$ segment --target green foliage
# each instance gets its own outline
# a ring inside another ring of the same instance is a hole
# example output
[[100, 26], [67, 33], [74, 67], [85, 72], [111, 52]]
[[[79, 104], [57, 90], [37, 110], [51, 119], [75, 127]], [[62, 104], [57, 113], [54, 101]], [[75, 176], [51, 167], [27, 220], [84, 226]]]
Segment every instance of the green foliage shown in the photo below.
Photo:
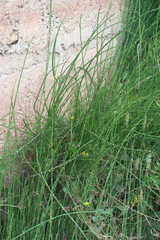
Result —
[[[160, 116], [159, 81], [159, 4], [152, 2], [146, 5], [144, 1], [128, 1], [122, 32], [119, 35], [119, 47], [115, 50], [111, 44], [104, 36], [108, 18], [107, 13], [100, 22], [98, 13], [96, 28], [83, 46], [81, 40], [81, 49], [75, 58], [68, 66], [64, 64], [59, 75], [57, 75], [58, 63], [55, 62], [55, 51], [59, 28], [55, 37], [52, 51], [49, 37], [48, 56], [52, 54], [52, 70], [48, 71], [49, 61], [47, 56], [46, 72], [43, 83], [38, 94], [34, 105], [35, 115], [35, 121], [31, 123], [27, 115], [25, 116], [26, 138], [21, 144], [17, 138], [14, 142], [16, 147], [11, 148], [11, 127], [14, 123], [14, 107], [10, 113], [10, 119], [4, 152], [1, 162], [1, 212], [0, 239], [106, 239], [110, 238], [117, 239], [132, 239], [132, 237], [148, 239], [154, 239], [159, 236], [159, 222], [160, 210], [159, 206], [160, 172], [159, 154], [160, 150], [160, 132], [159, 128]], [[85, 62], [85, 55], [88, 45], [95, 39], [97, 52], [91, 60]], [[12, 171], [18, 162], [19, 167], [18, 174], [14, 174], [6, 189], [2, 187], [6, 173]], [[45, 93], [45, 84], [49, 72], [53, 73], [54, 83], [48, 94]], [[28, 164], [26, 178], [21, 174], [24, 164]], [[104, 37], [99, 42], [100, 35]], [[12, 169], [8, 168], [12, 162]], [[18, 131], [14, 125], [15, 133]], [[82, 60], [78, 61], [80, 55]]]

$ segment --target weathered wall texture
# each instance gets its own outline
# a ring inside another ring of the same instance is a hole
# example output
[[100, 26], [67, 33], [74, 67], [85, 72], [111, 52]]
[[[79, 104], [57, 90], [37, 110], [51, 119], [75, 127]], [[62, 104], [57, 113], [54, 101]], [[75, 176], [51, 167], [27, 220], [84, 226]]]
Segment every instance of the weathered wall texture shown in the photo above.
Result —
[[[4, 0], [0, 2], [0, 119], [9, 112], [9, 108], [11, 100], [12, 90], [16, 79], [19, 79], [20, 73], [30, 40], [34, 36], [33, 40], [27, 59], [20, 85], [19, 93], [18, 97], [19, 105], [16, 109], [18, 113], [23, 113], [25, 108], [29, 102], [32, 104], [33, 100], [36, 95], [43, 80], [45, 71], [47, 55], [49, 28], [49, 21], [50, 1], [42, 0]], [[109, 0], [53, 0], [52, 9], [52, 37], [55, 34], [63, 18], [66, 17], [60, 31], [58, 39], [56, 53], [61, 62], [65, 61], [69, 57], [73, 58], [80, 48], [79, 29], [80, 16], [82, 13], [82, 27], [83, 41], [84, 43], [91, 34], [96, 22], [99, 6], [101, 6], [101, 11], [100, 18], [107, 12], [111, 1]], [[115, 0], [109, 15], [116, 13], [108, 22], [108, 26], [119, 20], [123, 0]], [[3, 146], [3, 138], [6, 132], [6, 130], [0, 126], [0, 151]], [[117, 26], [114, 28], [108, 28], [109, 39], [114, 34]], [[95, 51], [95, 46], [90, 46], [90, 54]], [[52, 85], [53, 79], [48, 82], [48, 89]], [[17, 122], [17, 127], [19, 126], [20, 122]]]

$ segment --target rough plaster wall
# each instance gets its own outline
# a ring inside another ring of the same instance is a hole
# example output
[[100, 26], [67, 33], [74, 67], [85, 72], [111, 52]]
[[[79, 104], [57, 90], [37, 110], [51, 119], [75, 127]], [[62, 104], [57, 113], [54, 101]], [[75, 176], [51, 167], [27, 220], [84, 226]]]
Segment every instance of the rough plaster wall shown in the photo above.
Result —
[[[24, 113], [25, 107], [33, 103], [33, 97], [37, 94], [44, 77], [46, 62], [48, 45], [49, 25], [49, 21], [50, 1], [42, 0], [4, 0], [0, 2], [0, 119], [9, 112], [9, 108], [11, 100], [12, 90], [16, 79], [19, 79], [20, 73], [30, 40], [34, 36], [33, 41], [27, 58], [20, 85], [18, 99], [19, 105], [16, 106], [17, 116]], [[65, 61], [69, 56], [72, 59], [80, 49], [79, 32], [79, 26], [80, 16], [82, 13], [82, 30], [83, 42], [85, 42], [90, 35], [96, 22], [99, 6], [101, 6], [101, 11], [100, 18], [109, 10], [110, 0], [53, 0], [52, 15], [52, 37], [55, 34], [63, 18], [66, 17], [59, 33], [56, 51], [57, 55], [61, 62]], [[123, 0], [115, 0], [114, 4], [110, 12], [110, 15], [114, 13], [116, 14], [109, 20], [108, 25], [112, 24], [119, 21], [120, 14]], [[6, 132], [4, 128], [0, 126], [0, 151], [3, 147], [3, 138]], [[115, 34], [116, 28], [109, 28], [107, 33], [109, 38]], [[95, 52], [95, 46], [90, 45], [90, 48], [88, 58]], [[50, 79], [47, 83], [47, 88], [49, 89], [53, 83], [53, 79]], [[21, 128], [21, 120], [16, 119], [17, 128]], [[3, 120], [0, 123], [5, 123]]]

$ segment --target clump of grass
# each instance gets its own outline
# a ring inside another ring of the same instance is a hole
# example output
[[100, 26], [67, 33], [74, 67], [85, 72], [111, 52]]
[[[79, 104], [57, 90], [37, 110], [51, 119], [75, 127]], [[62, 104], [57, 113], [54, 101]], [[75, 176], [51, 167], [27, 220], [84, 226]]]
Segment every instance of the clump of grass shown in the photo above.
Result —
[[[3, 189], [3, 194], [1, 198], [1, 216], [3, 221], [0, 227], [1, 239], [106, 239], [110, 238], [115, 239], [137, 238], [154, 239], [159, 236], [159, 134], [159, 76], [160, 72], [159, 65], [159, 25], [159, 10], [158, 5], [151, 3], [144, 7], [143, 1], [128, 2], [122, 31], [108, 43], [104, 34], [106, 28], [107, 14], [100, 22], [98, 14], [96, 27], [88, 41], [83, 45], [81, 39], [81, 50], [69, 65], [64, 64], [59, 75], [57, 75], [58, 65], [55, 61], [55, 50], [58, 39], [58, 30], [52, 49], [49, 41], [48, 53], [52, 55], [52, 70], [48, 70], [48, 58], [44, 80], [34, 105], [35, 115], [35, 121], [31, 127], [25, 118], [27, 141], [18, 148], [12, 150], [9, 146], [11, 125], [14, 121], [13, 117], [14, 109], [10, 113], [10, 119], [7, 143], [1, 163], [8, 164], [3, 170], [3, 175], [12, 162], [14, 169], [16, 161], [20, 161], [19, 168], [23, 169], [23, 164], [28, 163], [26, 180], [22, 181], [20, 174], [14, 177], [9, 181], [7, 189]], [[91, 60], [85, 62], [85, 52], [89, 44], [96, 39], [97, 53]], [[48, 73], [53, 73], [54, 83], [50, 91], [46, 96], [45, 89]], [[112, 44], [118, 36], [119, 46], [115, 49]]]

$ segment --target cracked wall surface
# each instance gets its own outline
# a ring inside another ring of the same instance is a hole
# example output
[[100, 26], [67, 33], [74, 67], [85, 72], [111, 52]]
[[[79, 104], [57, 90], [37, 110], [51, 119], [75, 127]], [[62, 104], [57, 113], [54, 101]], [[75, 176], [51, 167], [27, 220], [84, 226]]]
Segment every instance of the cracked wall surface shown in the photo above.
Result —
[[[1, 118], [9, 112], [13, 87], [16, 79], [18, 80], [19, 78], [25, 56], [30, 42], [33, 36], [33, 39], [26, 62], [20, 84], [16, 107], [17, 115], [23, 115], [27, 107], [32, 105], [44, 78], [46, 63], [48, 46], [49, 26], [50, 1], [42, 0], [4, 0], [0, 2], [0, 83], [0, 123], [5, 125], [7, 117], [3, 119]], [[79, 26], [81, 13], [82, 17], [81, 25], [82, 29], [83, 43], [89, 38], [96, 23], [97, 15], [99, 8], [101, 5], [100, 20], [108, 10], [111, 2], [110, 0], [53, 0], [52, 9], [52, 18], [51, 22], [52, 28], [52, 37], [55, 34], [62, 20], [64, 20], [59, 33], [56, 50], [56, 56], [60, 59], [60, 63], [64, 62], [68, 58], [72, 59], [77, 54], [80, 49]], [[119, 21], [120, 16], [123, 5], [123, 0], [115, 0], [113, 5], [110, 11], [110, 15], [114, 14], [108, 21], [108, 26]], [[0, 150], [3, 150], [4, 137], [7, 131], [4, 127], [0, 126]], [[116, 32], [117, 26], [108, 29], [107, 34], [109, 40]], [[95, 51], [95, 45], [90, 45], [88, 59]], [[17, 128], [21, 128], [22, 124], [21, 120], [17, 116], [16, 124]], [[47, 82], [46, 88], [50, 88], [53, 83], [53, 79]]]

